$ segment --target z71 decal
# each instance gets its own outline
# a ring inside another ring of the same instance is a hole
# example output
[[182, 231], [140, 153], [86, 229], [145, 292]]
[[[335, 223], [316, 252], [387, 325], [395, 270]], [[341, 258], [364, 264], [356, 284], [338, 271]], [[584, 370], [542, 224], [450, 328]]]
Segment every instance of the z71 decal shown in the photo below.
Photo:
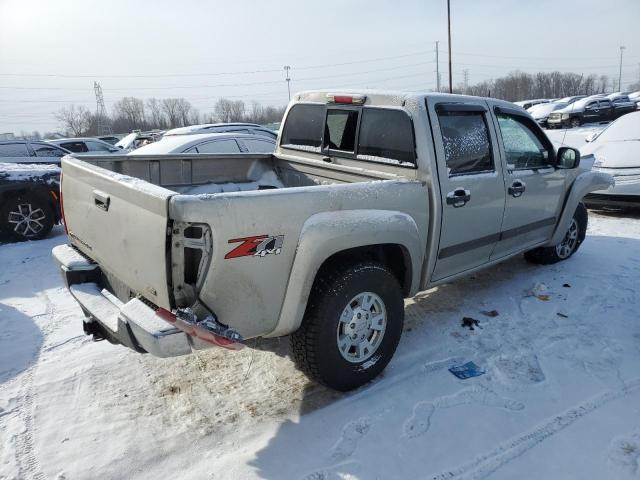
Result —
[[249, 256], [254, 256], [263, 257], [269, 254], [280, 255], [283, 244], [284, 235], [268, 236], [270, 235], [260, 235], [256, 236], [233, 239], [228, 240], [228, 243], [241, 243], [226, 254], [224, 258], [228, 259]]

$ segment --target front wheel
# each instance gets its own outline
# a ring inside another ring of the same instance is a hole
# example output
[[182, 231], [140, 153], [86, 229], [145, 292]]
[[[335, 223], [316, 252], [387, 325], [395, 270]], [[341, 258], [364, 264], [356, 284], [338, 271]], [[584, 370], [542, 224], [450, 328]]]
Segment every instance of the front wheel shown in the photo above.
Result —
[[576, 128], [580, 126], [581, 125], [581, 121], [580, 118], [576, 117], [575, 117], [571, 119], [570, 124], [572, 128]]
[[331, 388], [342, 391], [352, 390], [367, 383], [381, 373], [393, 356], [399, 341], [403, 327], [404, 307], [402, 291], [397, 279], [389, 269], [376, 262], [365, 262], [340, 268], [322, 275], [314, 285], [301, 327], [290, 338], [294, 358], [299, 367], [311, 378]]
[[569, 258], [575, 253], [585, 238], [588, 222], [588, 215], [587, 210], [584, 204], [580, 203], [577, 208], [567, 231], [561, 242], [554, 246], [544, 247], [540, 247], [525, 253], [526, 260], [532, 263], [541, 264], [552, 264]]

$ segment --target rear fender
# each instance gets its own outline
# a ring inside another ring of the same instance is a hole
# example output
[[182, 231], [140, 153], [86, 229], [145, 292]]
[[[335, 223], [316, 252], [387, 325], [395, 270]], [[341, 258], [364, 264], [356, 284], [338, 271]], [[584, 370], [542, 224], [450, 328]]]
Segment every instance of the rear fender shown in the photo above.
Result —
[[298, 329], [305, 311], [309, 295], [317, 273], [324, 262], [334, 254], [353, 248], [372, 245], [395, 244], [402, 246], [409, 256], [412, 266], [410, 294], [415, 294], [419, 285], [423, 252], [416, 223], [409, 215], [396, 211], [374, 210], [348, 210], [321, 213], [311, 216], [303, 226], [282, 307], [279, 320], [274, 330], [265, 336], [272, 337], [286, 335]]
[[569, 227], [572, 218], [579, 204], [585, 195], [593, 191], [602, 190], [614, 185], [614, 181], [612, 176], [601, 172], [587, 171], [577, 176], [567, 197], [562, 214], [553, 235], [547, 245], [554, 246], [561, 242], [565, 235]]

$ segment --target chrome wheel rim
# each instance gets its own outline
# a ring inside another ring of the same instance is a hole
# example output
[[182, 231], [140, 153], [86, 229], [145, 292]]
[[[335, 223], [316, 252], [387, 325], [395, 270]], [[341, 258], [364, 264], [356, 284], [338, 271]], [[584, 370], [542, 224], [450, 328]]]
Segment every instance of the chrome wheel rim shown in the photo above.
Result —
[[384, 302], [377, 294], [370, 292], [362, 292], [352, 298], [343, 310], [340, 316], [337, 328], [337, 347], [342, 357], [350, 363], [360, 363], [369, 359], [376, 351], [383, 339], [387, 323], [387, 314]]
[[15, 209], [9, 212], [8, 219], [8, 223], [13, 226], [13, 232], [23, 237], [28, 238], [36, 236], [45, 228], [42, 222], [46, 219], [46, 215], [41, 208], [35, 208], [31, 203], [22, 203], [17, 205]]
[[565, 259], [569, 257], [574, 250], [576, 246], [578, 238], [578, 225], [575, 219], [572, 219], [570, 226], [562, 242], [556, 246], [556, 253], [561, 259]]

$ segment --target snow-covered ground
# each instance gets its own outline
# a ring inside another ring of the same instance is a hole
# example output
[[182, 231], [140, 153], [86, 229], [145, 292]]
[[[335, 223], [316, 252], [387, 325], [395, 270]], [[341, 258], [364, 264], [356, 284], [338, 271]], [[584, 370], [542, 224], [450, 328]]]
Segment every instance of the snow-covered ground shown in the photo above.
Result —
[[[59, 227], [52, 238], [38, 242], [0, 245], [0, 480], [17, 479], [312, 479], [631, 479], [640, 476], [640, 296], [640, 216], [632, 214], [592, 214], [589, 235], [577, 255], [555, 266], [532, 266], [519, 257], [461, 281], [425, 292], [406, 302], [406, 328], [395, 358], [379, 380], [351, 394], [338, 394], [308, 382], [287, 357], [287, 339], [256, 342], [256, 348], [235, 352], [215, 350], [175, 359], [160, 359], [139, 355], [104, 342], [92, 343], [81, 331], [82, 313], [65, 290], [49, 255], [52, 247], [66, 240]], [[487, 370], [484, 376], [459, 381], [446, 368], [470, 360]], [[480, 328], [471, 331], [460, 326], [464, 315], [480, 320]], [[480, 312], [498, 311], [493, 318]]]

